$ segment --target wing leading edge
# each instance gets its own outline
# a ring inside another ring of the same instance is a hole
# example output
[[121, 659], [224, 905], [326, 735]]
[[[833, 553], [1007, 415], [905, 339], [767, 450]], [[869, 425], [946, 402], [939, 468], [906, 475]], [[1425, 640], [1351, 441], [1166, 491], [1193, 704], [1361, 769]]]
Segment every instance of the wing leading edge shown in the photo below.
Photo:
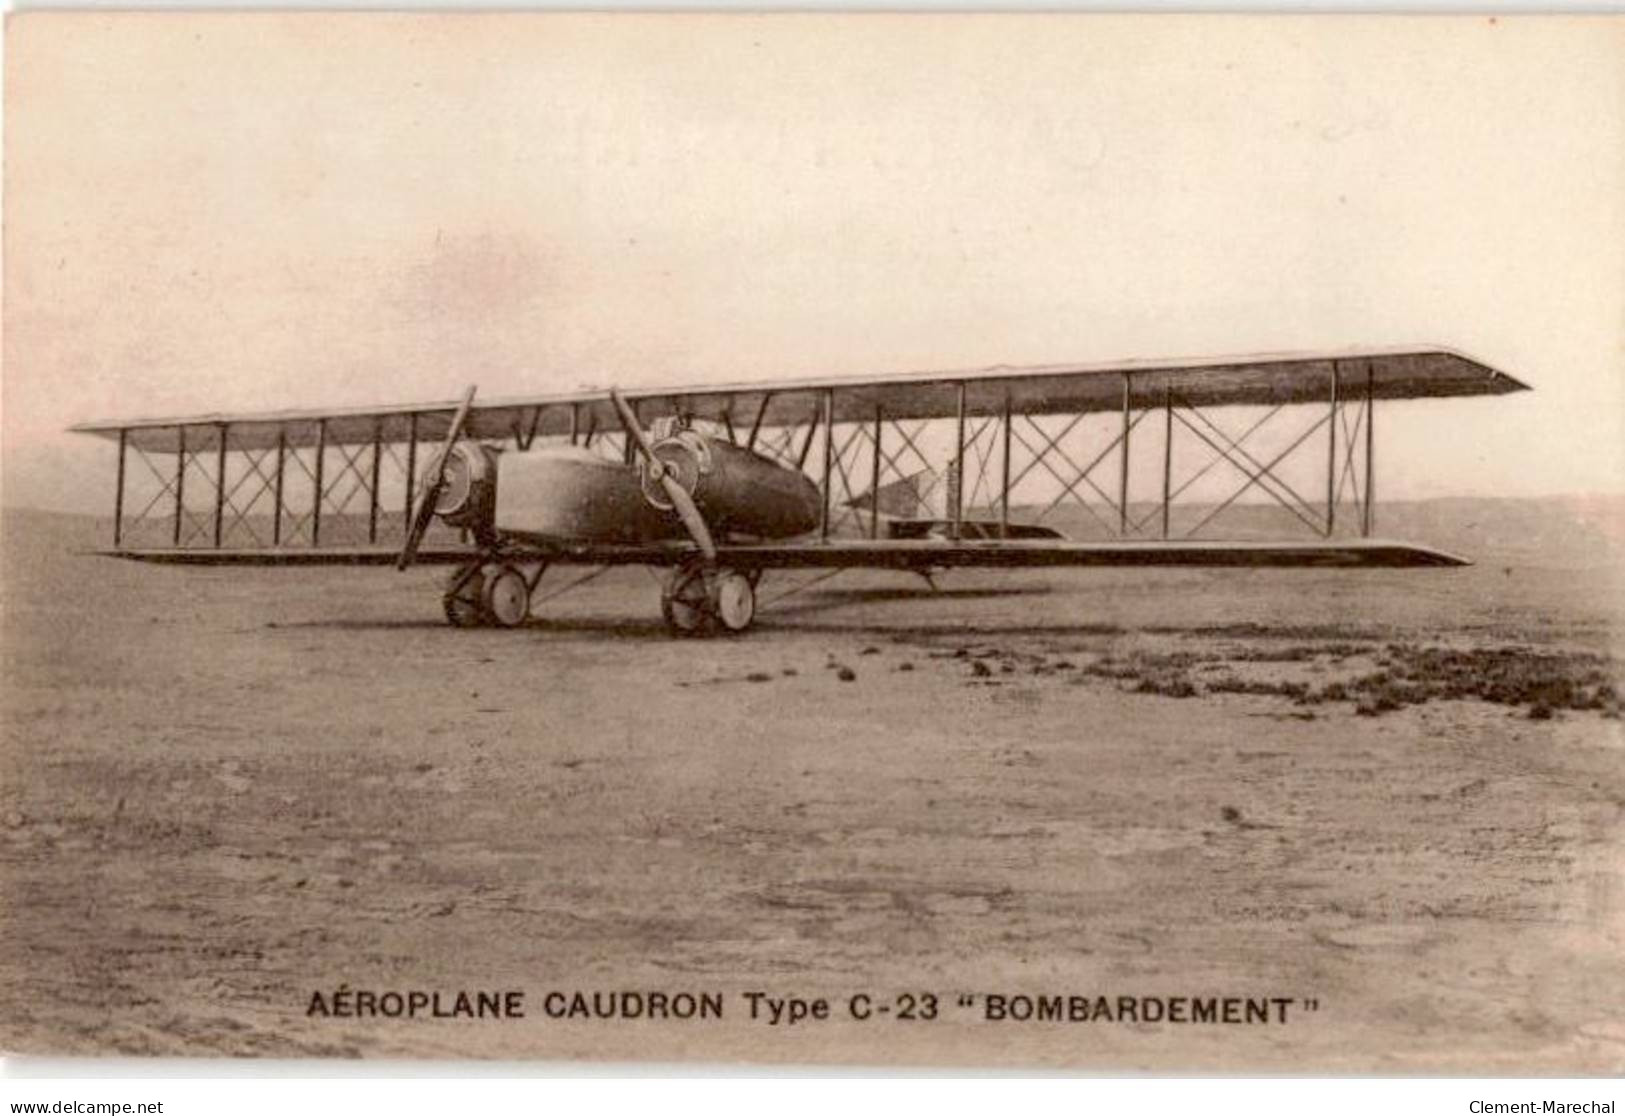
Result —
[[[643, 423], [679, 414], [745, 429], [797, 426], [821, 416], [836, 423], [872, 421], [878, 407], [892, 420], [941, 419], [965, 416], [1069, 414], [1160, 406], [1171, 397], [1191, 406], [1272, 405], [1324, 399], [1335, 380], [1348, 393], [1383, 400], [1504, 394], [1529, 389], [1527, 384], [1461, 353], [1441, 347], [1200, 359], [1018, 367], [624, 391]], [[202, 415], [77, 424], [72, 430], [114, 439], [151, 454], [217, 449], [223, 436], [234, 451], [441, 440], [458, 404], [449, 401], [381, 407]], [[529, 443], [536, 438], [579, 436], [620, 429], [608, 392], [595, 390], [481, 401], [473, 408], [468, 429], [473, 438]]]

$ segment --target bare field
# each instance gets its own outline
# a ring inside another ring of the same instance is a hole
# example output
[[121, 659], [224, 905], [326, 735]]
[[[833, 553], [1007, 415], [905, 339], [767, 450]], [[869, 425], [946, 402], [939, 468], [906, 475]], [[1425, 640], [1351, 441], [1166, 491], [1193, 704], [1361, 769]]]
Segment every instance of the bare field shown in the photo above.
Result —
[[[667, 638], [647, 572], [618, 570], [543, 608], [544, 617], [518, 632], [453, 631], [439, 620], [438, 572], [175, 570], [76, 556], [86, 522], [8, 513], [4, 541], [4, 747], [0, 767], [0, 1037], [8, 1050], [65, 1054], [494, 1057], [1345, 1071], [1617, 1071], [1625, 1067], [1625, 736], [1618, 715], [1625, 605], [1614, 552], [1531, 559], [1527, 542], [1462, 571], [1119, 571], [950, 576], [937, 593], [907, 575], [847, 574], [771, 605], [748, 638], [694, 643]], [[836, 996], [922, 992], [1317, 998], [1320, 1009], [1268, 1027], [983, 1022], [967, 1010], [928, 1022], [834, 1022], [788, 1030], [746, 1021], [732, 998], [723, 1023], [555, 1022], [539, 1010], [548, 989], [761, 991]], [[523, 1022], [307, 1018], [312, 992], [351, 989], [526, 989]], [[764, 600], [797, 583], [790, 576], [764, 583]]]

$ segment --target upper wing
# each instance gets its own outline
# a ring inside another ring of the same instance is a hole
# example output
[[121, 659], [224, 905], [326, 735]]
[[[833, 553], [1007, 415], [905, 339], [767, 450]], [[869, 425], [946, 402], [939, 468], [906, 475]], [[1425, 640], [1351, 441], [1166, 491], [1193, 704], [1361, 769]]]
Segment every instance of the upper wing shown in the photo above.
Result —
[[[998, 415], [1008, 409], [1026, 415], [1067, 414], [1158, 406], [1169, 400], [1191, 406], [1294, 403], [1325, 399], [1335, 381], [1349, 392], [1381, 399], [1503, 394], [1528, 389], [1521, 381], [1455, 351], [1437, 348], [1082, 365], [1011, 367], [623, 392], [643, 422], [680, 414], [745, 430], [797, 425], [819, 418], [836, 422], [871, 421], [879, 411], [892, 420]], [[227, 430], [231, 449], [441, 440], [458, 404], [446, 401], [383, 407], [206, 415], [78, 424], [72, 430], [118, 439], [149, 453], [216, 449]], [[530, 443], [531, 439], [620, 429], [606, 390], [486, 400], [475, 404], [468, 427], [474, 438]]]

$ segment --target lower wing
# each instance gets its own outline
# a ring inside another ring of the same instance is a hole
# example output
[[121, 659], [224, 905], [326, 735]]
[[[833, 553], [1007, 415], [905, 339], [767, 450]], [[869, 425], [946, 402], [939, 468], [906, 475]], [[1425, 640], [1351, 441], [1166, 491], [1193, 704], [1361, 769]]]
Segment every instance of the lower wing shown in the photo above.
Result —
[[[1371, 539], [1276, 542], [1250, 541], [1088, 542], [1042, 539], [984, 540], [835, 540], [826, 541], [719, 545], [718, 564], [739, 570], [838, 568], [901, 569], [1086, 567], [1129, 566], [1280, 568], [1397, 568], [1465, 566], [1467, 559], [1411, 543]], [[494, 555], [466, 546], [424, 548], [415, 559], [421, 564], [459, 564], [485, 557], [579, 565], [675, 565], [698, 557], [694, 547], [686, 542], [631, 545], [579, 543], [512, 532]], [[398, 555], [397, 549], [372, 547], [234, 549], [126, 549], [97, 552], [108, 556], [160, 564], [262, 566], [392, 566]]]

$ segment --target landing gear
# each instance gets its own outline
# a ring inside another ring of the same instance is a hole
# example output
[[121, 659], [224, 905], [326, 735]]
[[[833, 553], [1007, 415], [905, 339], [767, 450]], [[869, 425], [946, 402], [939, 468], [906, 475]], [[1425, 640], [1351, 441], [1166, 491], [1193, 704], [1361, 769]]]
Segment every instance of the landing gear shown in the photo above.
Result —
[[663, 588], [661, 601], [662, 615], [673, 634], [684, 637], [743, 633], [753, 624], [756, 602], [755, 587], [760, 578], [759, 572], [746, 573], [734, 570], [719, 570], [707, 577], [704, 567], [698, 564], [685, 564], [674, 569]]
[[669, 629], [678, 637], [709, 635], [713, 619], [709, 607], [708, 594], [703, 568], [693, 565], [675, 567], [662, 588], [661, 605], [662, 615]]
[[448, 579], [443, 596], [443, 606], [446, 617], [451, 626], [464, 628], [480, 626], [484, 623], [484, 593], [485, 583], [483, 563], [475, 562], [456, 569]]
[[494, 626], [508, 628], [519, 627], [529, 616], [532, 595], [546, 567], [540, 566], [533, 577], [528, 577], [520, 567], [506, 562], [480, 560], [459, 567], [448, 580], [443, 595], [443, 606], [448, 622], [457, 627]]
[[[761, 570], [715, 569], [696, 559], [673, 569], [662, 587], [661, 612], [670, 631], [681, 638], [745, 633], [754, 623]], [[443, 605], [447, 621], [455, 627], [520, 628], [530, 617], [533, 598], [546, 566], [542, 564], [519, 564], [498, 553], [460, 566], [445, 583]]]

